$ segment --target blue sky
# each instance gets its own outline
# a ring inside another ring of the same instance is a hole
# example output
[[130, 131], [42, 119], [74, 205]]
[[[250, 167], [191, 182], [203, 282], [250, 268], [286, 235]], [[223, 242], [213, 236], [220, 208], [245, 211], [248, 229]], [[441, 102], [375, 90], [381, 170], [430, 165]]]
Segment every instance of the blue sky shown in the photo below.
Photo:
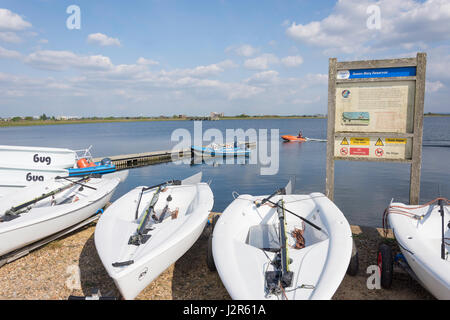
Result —
[[[220, 0], [198, 1], [63, 1], [59, 0], [31, 1], [0, 1], [0, 117], [48, 114], [75, 116], [151, 116], [181, 114], [200, 115], [215, 111], [227, 114], [304, 114], [327, 113], [327, 81], [328, 59], [334, 57], [343, 60], [373, 59], [414, 56], [419, 51], [428, 53], [426, 112], [449, 112], [450, 60], [450, 0], [421, 1], [413, 0], [275, 1], [240, 1]], [[78, 5], [81, 13], [81, 29], [68, 29], [65, 24], [69, 15], [65, 10], [71, 5]], [[379, 28], [369, 28], [367, 22], [372, 13], [367, 10], [372, 6], [379, 8]]]

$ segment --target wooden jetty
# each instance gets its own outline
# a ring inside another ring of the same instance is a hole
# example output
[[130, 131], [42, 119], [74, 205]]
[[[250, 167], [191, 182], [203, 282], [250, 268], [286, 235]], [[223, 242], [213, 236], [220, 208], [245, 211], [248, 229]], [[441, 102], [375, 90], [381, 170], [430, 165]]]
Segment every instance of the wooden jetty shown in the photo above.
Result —
[[[144, 166], [161, 163], [171, 162], [173, 158], [180, 159], [186, 157], [191, 157], [191, 149], [181, 149], [179, 150], [173, 150], [157, 151], [141, 153], [110, 156], [106, 158], [110, 158], [113, 164], [116, 166], [117, 170], [121, 170], [130, 168], [134, 168]], [[96, 158], [92, 160], [96, 161], [101, 161], [104, 157], [102, 158]]]
[[[187, 158], [192, 158], [193, 154], [190, 148], [189, 149], [169, 150], [130, 154], [110, 156], [107, 156], [116, 167], [117, 170], [121, 170], [140, 167], [150, 165], [170, 162], [174, 160], [174, 159], [179, 160]], [[245, 142], [246, 147], [251, 149], [255, 148], [256, 144], [255, 142]], [[93, 159], [95, 162], [100, 161], [105, 157], [95, 158]]]

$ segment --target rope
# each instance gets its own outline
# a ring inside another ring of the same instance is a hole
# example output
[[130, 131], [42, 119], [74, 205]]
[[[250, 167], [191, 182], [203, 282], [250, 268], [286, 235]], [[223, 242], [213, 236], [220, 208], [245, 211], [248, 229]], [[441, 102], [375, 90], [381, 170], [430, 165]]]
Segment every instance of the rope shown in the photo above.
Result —
[[450, 199], [439, 197], [426, 203], [421, 205], [409, 206], [408, 207], [404, 206], [395, 205], [395, 206], [391, 205], [384, 210], [383, 214], [382, 225], [384, 236], [386, 237], [388, 233], [389, 226], [388, 215], [391, 214], [397, 214], [406, 216], [413, 219], [419, 220], [423, 219], [424, 215], [419, 216], [411, 211], [420, 209], [431, 205], [438, 202], [439, 200], [443, 200], [447, 205], [450, 205]]
[[280, 283], [280, 287], [283, 294], [286, 300], [289, 300], [284, 289]]
[[302, 229], [295, 228], [293, 229], [295, 230], [291, 231], [291, 235], [296, 241], [295, 245], [290, 247], [296, 249], [301, 249], [305, 247], [306, 245], [305, 239], [303, 235], [305, 230], [305, 224], [306, 223], [302, 222]]

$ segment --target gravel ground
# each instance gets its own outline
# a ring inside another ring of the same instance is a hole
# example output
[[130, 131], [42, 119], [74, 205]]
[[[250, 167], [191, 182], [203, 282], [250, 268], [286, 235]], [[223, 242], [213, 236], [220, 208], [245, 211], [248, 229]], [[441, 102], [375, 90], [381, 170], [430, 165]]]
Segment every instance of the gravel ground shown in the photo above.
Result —
[[[100, 289], [103, 296], [121, 296], [106, 272], [97, 254], [94, 243], [95, 222], [83, 229], [64, 238], [54, 241], [39, 249], [34, 251], [27, 255], [0, 268], [0, 299], [27, 299], [50, 300], [67, 299], [71, 294], [80, 296], [91, 295], [93, 289]], [[186, 254], [164, 272], [139, 295], [137, 299], [144, 300], [197, 299], [225, 300], [230, 298], [217, 273], [209, 271], [206, 265], [207, 237], [207, 229], [204, 233]], [[359, 257], [359, 273], [354, 277], [346, 275], [339, 288], [333, 298], [338, 300], [361, 299], [383, 299], [387, 300], [402, 299], [433, 299], [433, 297], [409, 276], [403, 272], [395, 272], [391, 290], [377, 289], [369, 290], [366, 285], [367, 280], [370, 275], [366, 271], [368, 266], [376, 264], [376, 256], [378, 243], [382, 241], [388, 242], [397, 253], [398, 249], [393, 240], [383, 239], [377, 229], [369, 228], [352, 227]]]

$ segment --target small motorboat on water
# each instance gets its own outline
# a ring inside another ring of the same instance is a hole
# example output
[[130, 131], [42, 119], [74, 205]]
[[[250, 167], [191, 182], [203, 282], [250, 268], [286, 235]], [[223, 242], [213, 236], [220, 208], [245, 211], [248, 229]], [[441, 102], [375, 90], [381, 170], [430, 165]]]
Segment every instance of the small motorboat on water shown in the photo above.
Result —
[[58, 177], [43, 183], [36, 183], [8, 196], [0, 199], [0, 257], [68, 228], [92, 216], [102, 209], [111, 198], [119, 183], [127, 178], [128, 170], [100, 178], [88, 176], [82, 178]]
[[98, 221], [95, 232], [95, 245], [100, 258], [108, 273], [125, 299], [133, 299], [159, 275], [182, 256], [192, 246], [202, 233], [213, 205], [213, 194], [208, 184], [201, 182], [201, 172], [184, 180], [173, 180], [149, 187], [140, 186], [132, 190], [117, 200], [107, 208]]
[[296, 136], [290, 135], [284, 135], [280, 137], [285, 141], [297, 141], [302, 142], [307, 141], [307, 138], [303, 137]]
[[390, 247], [385, 244], [381, 244], [378, 251], [377, 260], [381, 277], [381, 285], [386, 288], [390, 287], [393, 275], [393, 265], [395, 261], [433, 295], [438, 299], [450, 300], [450, 201], [445, 198], [439, 198], [422, 205], [408, 205], [391, 201], [383, 216], [383, 226], [386, 230], [390, 226], [402, 253], [393, 259]]
[[100, 161], [96, 162], [90, 161], [85, 158], [83, 158], [77, 161], [77, 168], [71, 168], [67, 169], [69, 176], [82, 176], [90, 174], [104, 174], [111, 173], [116, 171], [116, 167], [109, 158], [105, 158]]
[[213, 156], [217, 157], [236, 156], [243, 156], [247, 157], [250, 156], [250, 149], [246, 148], [245, 145], [233, 144], [216, 144], [214, 143], [207, 146], [191, 146], [191, 150], [195, 156], [203, 157], [204, 156]]
[[214, 224], [212, 236], [212, 260], [226, 289], [233, 299], [263, 300], [268, 299], [289, 300], [330, 299], [338, 288], [348, 269], [352, 256], [353, 242], [350, 226], [343, 214], [327, 197], [320, 193], [312, 193], [308, 195], [291, 194], [289, 185], [268, 196], [240, 195], [229, 205]]

